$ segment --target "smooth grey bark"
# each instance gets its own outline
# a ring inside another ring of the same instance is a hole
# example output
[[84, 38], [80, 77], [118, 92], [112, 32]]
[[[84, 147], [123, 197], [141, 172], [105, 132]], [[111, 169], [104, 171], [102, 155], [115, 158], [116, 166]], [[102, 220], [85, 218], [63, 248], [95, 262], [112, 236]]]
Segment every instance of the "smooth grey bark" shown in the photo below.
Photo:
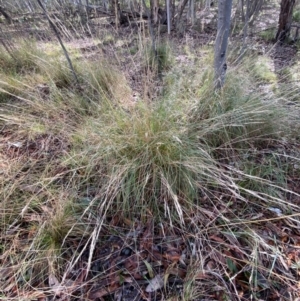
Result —
[[187, 20], [190, 21], [191, 21], [192, 27], [195, 23], [195, 1], [193, 0], [188, 0], [188, 5], [187, 16]]
[[230, 29], [231, 18], [232, 0], [218, 0], [218, 16], [217, 35], [215, 43], [214, 56], [214, 73], [215, 71], [214, 83], [215, 89], [220, 89], [224, 85], [227, 67], [226, 60], [227, 48], [228, 44], [228, 40]]
[[195, 12], [195, 0], [191, 0], [190, 4], [191, 4], [190, 11], [191, 17], [191, 21], [193, 27], [195, 24], [196, 15]]
[[170, 5], [170, 0], [166, 0], [167, 16], [167, 30], [169, 36], [171, 32], [171, 20]]

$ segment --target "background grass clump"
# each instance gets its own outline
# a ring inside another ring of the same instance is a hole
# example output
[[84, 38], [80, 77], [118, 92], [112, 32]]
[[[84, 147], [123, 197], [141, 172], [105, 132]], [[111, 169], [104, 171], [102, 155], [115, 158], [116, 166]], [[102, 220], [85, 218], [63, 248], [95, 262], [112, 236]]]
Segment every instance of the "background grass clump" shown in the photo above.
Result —
[[144, 56], [143, 56], [145, 61], [144, 63], [146, 68], [150, 68], [150, 70], [151, 70], [158, 73], [159, 74], [166, 71], [171, 68], [173, 61], [173, 59], [170, 46], [168, 43], [160, 42], [155, 47], [155, 49], [152, 47], [148, 45], [144, 47]]
[[41, 49], [40, 50], [34, 40], [21, 40], [18, 46], [9, 47], [9, 45], [5, 48], [1, 45], [0, 66], [0, 71], [6, 73], [13, 74], [18, 73], [35, 72], [39, 71], [40, 65], [40, 60], [45, 56]]
[[270, 29], [266, 29], [260, 32], [259, 31], [259, 36], [264, 40], [268, 42], [271, 42], [275, 40], [276, 33], [276, 29], [274, 28], [268, 28]]

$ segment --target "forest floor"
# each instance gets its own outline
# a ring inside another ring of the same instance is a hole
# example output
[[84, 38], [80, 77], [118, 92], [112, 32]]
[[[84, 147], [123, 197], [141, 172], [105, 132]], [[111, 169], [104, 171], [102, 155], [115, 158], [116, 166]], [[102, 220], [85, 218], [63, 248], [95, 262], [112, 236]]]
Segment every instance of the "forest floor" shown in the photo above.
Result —
[[93, 300], [108, 301], [169, 300], [202, 301], [225, 300], [298, 300], [300, 296], [300, 103], [299, 98], [300, 70], [298, 45], [275, 45], [256, 36], [249, 37], [247, 53], [238, 63], [240, 37], [232, 37], [229, 48], [227, 84], [220, 93], [214, 92], [211, 85], [212, 73], [214, 31], [203, 32], [193, 29], [168, 37], [164, 32], [158, 38], [158, 52], [162, 69], [158, 74], [147, 31], [120, 28], [118, 32], [109, 26], [92, 38], [78, 38], [65, 43], [80, 81], [75, 83], [57, 43], [52, 41], [20, 42], [12, 49], [12, 57], [0, 55], [0, 115], [1, 127], [0, 150], [0, 300]]

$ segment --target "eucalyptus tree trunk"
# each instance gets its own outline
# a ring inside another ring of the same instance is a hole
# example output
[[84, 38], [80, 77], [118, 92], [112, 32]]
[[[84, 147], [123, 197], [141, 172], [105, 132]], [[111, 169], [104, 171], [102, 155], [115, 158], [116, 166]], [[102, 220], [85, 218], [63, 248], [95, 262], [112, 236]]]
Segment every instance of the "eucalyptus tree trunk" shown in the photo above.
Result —
[[158, 15], [159, 5], [159, 1], [157, 0], [150, 0], [151, 17], [153, 21], [153, 25], [156, 25], [158, 22], [158, 18], [159, 20]]
[[293, 9], [295, 4], [295, 0], [281, 0], [281, 8], [279, 18], [278, 26], [278, 30], [276, 36], [276, 41], [284, 42], [286, 38], [290, 37], [289, 36], [292, 22]]
[[191, 18], [191, 23], [193, 27], [195, 24], [195, 17], [196, 19], [195, 10], [195, 0], [191, 0], [190, 4], [191, 4], [190, 10]]
[[167, 30], [169, 36], [171, 32], [171, 19], [170, 4], [170, 0], [166, 0], [166, 4], [167, 16]]
[[250, 1], [249, 4], [249, 13], [248, 11], [249, 17], [249, 25], [252, 26], [257, 18], [262, 8], [264, 1], [265, 0], [257, 0], [253, 1]]
[[228, 43], [228, 39], [230, 30], [231, 16], [232, 0], [218, 0], [218, 16], [217, 35], [215, 43], [214, 56], [214, 70], [215, 74], [214, 81], [215, 89], [220, 89], [224, 85], [226, 72], [227, 68], [226, 60], [226, 56]]
[[187, 5], [188, 1], [189, 0], [182, 0], [179, 6], [179, 10], [177, 18], [177, 22], [180, 22], [182, 15], [186, 5]]
[[[250, 0], [246, 0], [246, 9], [245, 13], [243, 12], [244, 25], [243, 32], [243, 42], [242, 47], [240, 51], [240, 53], [236, 61], [237, 62], [239, 62], [241, 60], [247, 49], [248, 30], [249, 26], [249, 12]], [[242, 5], [244, 5], [243, 0], [242, 1]]]
[[116, 30], [118, 30], [120, 23], [120, 17], [119, 4], [118, 0], [110, 0], [110, 6], [111, 14], [114, 15], [115, 19], [115, 24]]
[[196, 24], [195, 23], [195, 0], [189, 0], [188, 3], [187, 20], [190, 20], [192, 25]]
[[246, 4], [245, 21], [243, 31], [243, 47], [247, 47], [246, 46], [248, 35], [249, 19], [249, 12], [250, 0], [246, 0]]

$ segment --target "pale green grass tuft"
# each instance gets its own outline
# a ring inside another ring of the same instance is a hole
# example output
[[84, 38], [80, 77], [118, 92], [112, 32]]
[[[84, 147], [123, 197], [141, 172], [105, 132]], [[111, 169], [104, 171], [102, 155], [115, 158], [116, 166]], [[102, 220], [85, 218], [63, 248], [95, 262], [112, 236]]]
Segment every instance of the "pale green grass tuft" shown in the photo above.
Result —
[[93, 101], [100, 102], [110, 102], [115, 105], [118, 104], [125, 104], [130, 102], [131, 90], [128, 85], [126, 80], [122, 73], [118, 72], [115, 67], [104, 60], [103, 60], [95, 64], [89, 63], [85, 63], [81, 64], [80, 69], [80, 73], [83, 87], [86, 91], [87, 96]]
[[44, 57], [44, 53], [39, 49], [35, 41], [31, 40], [23, 40], [16, 46], [8, 48], [9, 50], [9, 54], [2, 46], [0, 52], [0, 71], [11, 74], [20, 73], [24, 74], [27, 72], [37, 72], [39, 69], [39, 59]]
[[146, 46], [144, 50], [145, 54], [144, 55], [146, 68], [150, 68], [151, 70], [156, 72], [159, 74], [166, 71], [170, 69], [173, 63], [173, 58], [170, 45], [162, 42], [157, 45], [155, 50], [149, 45]]
[[263, 56], [259, 56], [256, 61], [253, 68], [253, 74], [255, 78], [259, 81], [270, 83], [272, 83], [276, 82], [277, 78], [274, 68], [274, 63], [269, 57]]
[[259, 31], [259, 36], [264, 40], [268, 42], [270, 42], [274, 41], [276, 33], [276, 29], [272, 28], [264, 30], [260, 32]]
[[145, 105], [138, 106], [130, 115], [119, 110], [111, 110], [100, 120], [89, 120], [79, 133], [83, 137], [80, 144], [87, 147], [77, 147], [77, 155], [72, 155], [72, 160], [85, 162], [87, 170], [86, 176], [93, 175], [90, 182], [95, 182], [94, 173], [101, 175], [103, 182], [96, 184], [103, 187], [103, 198], [114, 197], [115, 201], [111, 209], [124, 212], [137, 212], [150, 210], [154, 212], [163, 212], [167, 205], [169, 211], [176, 212], [179, 218], [183, 218], [180, 202], [184, 202], [188, 206], [197, 195], [199, 186], [198, 181], [203, 183], [215, 182], [216, 167], [205, 145], [199, 145], [196, 137], [189, 134], [188, 124], [181, 121], [176, 114], [172, 116], [172, 111], [163, 105], [159, 104], [157, 106], [149, 107]]

